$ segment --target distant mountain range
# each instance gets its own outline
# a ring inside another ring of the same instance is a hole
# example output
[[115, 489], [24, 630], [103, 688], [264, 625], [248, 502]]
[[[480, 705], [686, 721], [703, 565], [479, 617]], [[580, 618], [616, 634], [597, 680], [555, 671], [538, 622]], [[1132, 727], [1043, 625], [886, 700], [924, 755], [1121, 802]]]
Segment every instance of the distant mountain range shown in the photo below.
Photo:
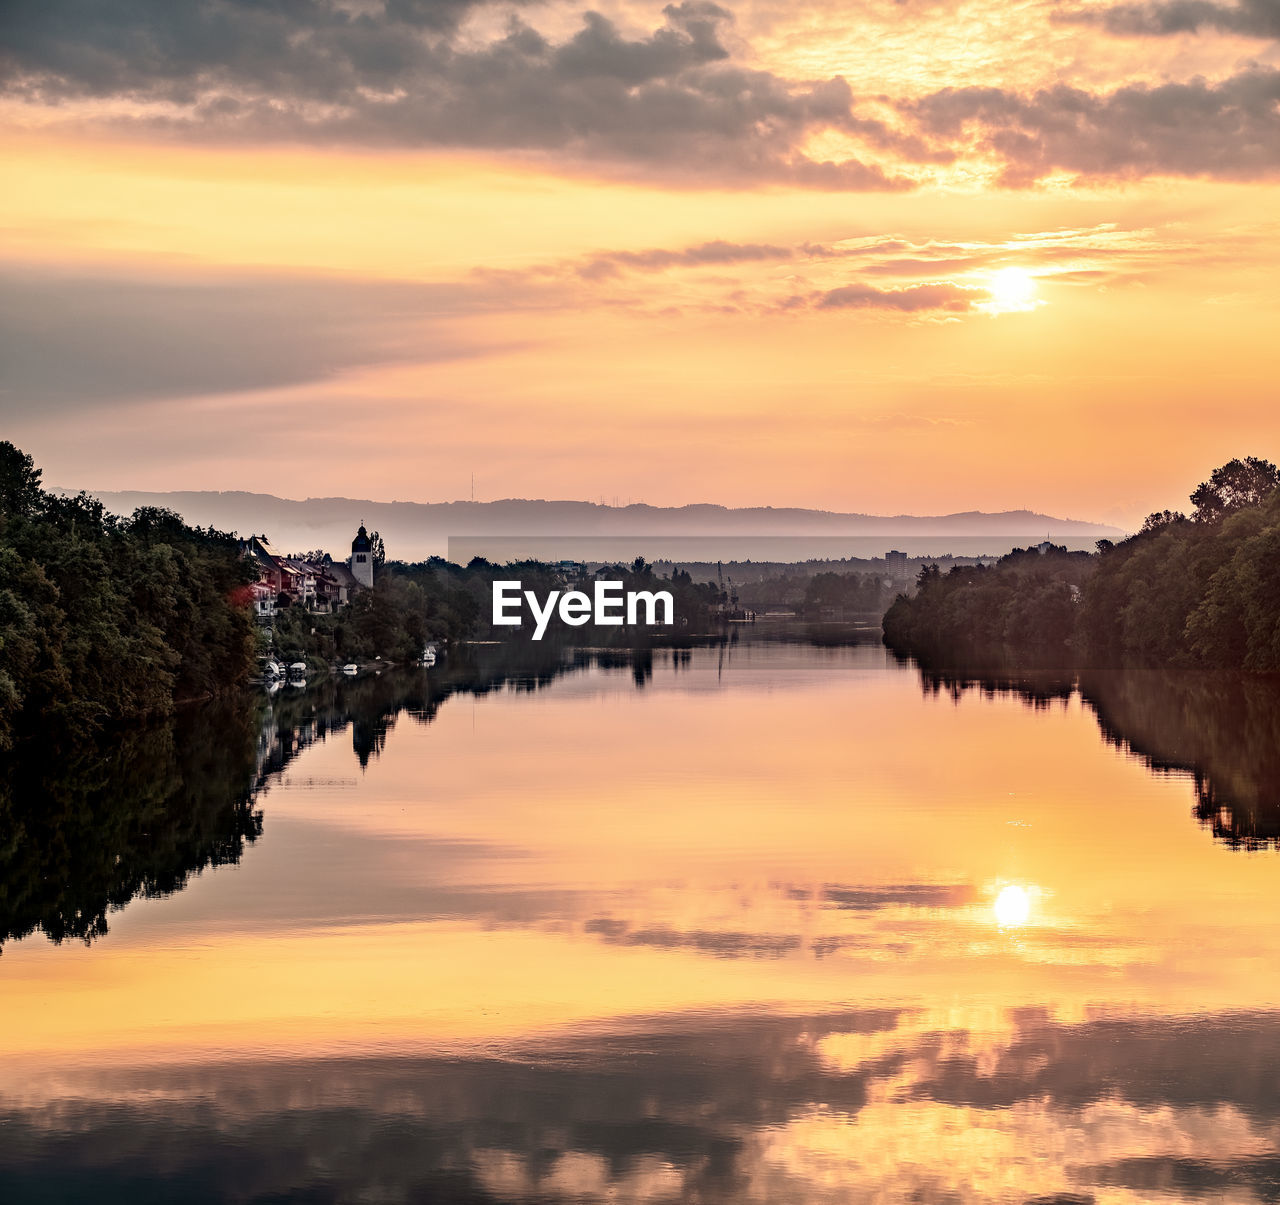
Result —
[[145, 505], [176, 510], [190, 523], [247, 534], [267, 534], [275, 546], [285, 552], [323, 549], [345, 558], [359, 523], [382, 534], [389, 559], [419, 560], [434, 554], [464, 561], [481, 554], [498, 563], [525, 555], [541, 559], [620, 560], [643, 554], [648, 560], [803, 560], [812, 558], [873, 557], [895, 548], [916, 556], [996, 554], [1047, 538], [1074, 548], [1089, 548], [1098, 539], [1124, 535], [1114, 527], [1020, 510], [992, 513], [972, 511], [938, 516], [884, 516], [791, 508], [728, 508], [708, 503], [669, 508], [638, 504], [615, 507], [586, 502], [509, 499], [489, 502], [382, 502], [334, 497], [297, 500], [241, 491], [93, 491], [112, 512], [126, 515]]

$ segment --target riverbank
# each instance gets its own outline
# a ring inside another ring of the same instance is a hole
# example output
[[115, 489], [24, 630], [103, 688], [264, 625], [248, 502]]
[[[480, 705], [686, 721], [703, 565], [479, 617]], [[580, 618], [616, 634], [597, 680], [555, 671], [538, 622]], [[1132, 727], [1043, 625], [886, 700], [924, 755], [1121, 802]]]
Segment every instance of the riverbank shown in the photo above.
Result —
[[921, 571], [916, 594], [897, 598], [884, 617], [885, 642], [900, 653], [933, 655], [999, 649], [1020, 656], [1055, 655], [1081, 666], [1134, 665], [1235, 670], [1258, 674], [1280, 673], [1280, 473], [1267, 462], [1236, 462], [1221, 468], [1191, 496], [1198, 506], [1191, 518], [1170, 510], [1151, 515], [1138, 534], [1116, 544], [1102, 540], [1095, 554], [1071, 553], [1056, 547], [1015, 551], [989, 567]]

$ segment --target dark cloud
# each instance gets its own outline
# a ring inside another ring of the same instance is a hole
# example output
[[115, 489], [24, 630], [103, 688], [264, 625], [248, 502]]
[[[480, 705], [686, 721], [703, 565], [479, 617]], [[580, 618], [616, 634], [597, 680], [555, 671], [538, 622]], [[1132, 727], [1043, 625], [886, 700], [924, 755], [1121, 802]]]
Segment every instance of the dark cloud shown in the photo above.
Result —
[[[1280, 71], [1258, 67], [1213, 84], [1198, 80], [1096, 94], [1064, 86], [1024, 95], [997, 88], [951, 88], [914, 101], [878, 97], [879, 114], [861, 111], [845, 79], [793, 80], [741, 65], [727, 36], [731, 12], [707, 0], [669, 4], [659, 27], [636, 37], [599, 12], [586, 12], [577, 31], [556, 42], [513, 15], [503, 35], [480, 47], [456, 37], [456, 27], [475, 0], [387, 0], [357, 9], [329, 0], [127, 0], [107, 6], [90, 0], [11, 0], [6, 9], [0, 64], [0, 95], [52, 106], [88, 99], [125, 100], [135, 111], [107, 118], [144, 134], [227, 141], [284, 141], [400, 147], [461, 147], [558, 157], [591, 170], [740, 185], [773, 181], [822, 190], [889, 190], [915, 187], [912, 177], [856, 157], [818, 161], [803, 151], [815, 135], [834, 132], [905, 168], [948, 164], [974, 152], [1003, 162], [1002, 183], [1022, 188], [1055, 171], [1104, 180], [1158, 174], [1256, 179], [1280, 168]], [[1159, 33], [1206, 28], [1280, 35], [1278, 0], [1247, 0], [1236, 7], [1207, 0], [1174, 0], [1059, 13], [1058, 20], [1099, 22], [1118, 32]]]
[[357, 15], [333, 0], [118, 0], [108, 5], [94, 0], [7, 0], [0, 46], [0, 81], [10, 91], [32, 91], [47, 98], [127, 96], [139, 99], [191, 100], [202, 88], [249, 88], [286, 97], [336, 100], [369, 83], [391, 89], [429, 61], [430, 44], [424, 34], [449, 31], [478, 0], [390, 0], [367, 15]]
[[712, 4], [687, 2], [664, 8], [670, 24], [647, 39], [632, 41], [625, 38], [611, 21], [598, 13], [589, 11], [583, 15], [584, 27], [566, 43], [551, 52], [550, 61], [557, 75], [564, 79], [604, 77], [632, 86], [675, 75], [686, 69], [729, 58], [729, 53], [720, 42], [718, 25], [732, 19], [729, 12]]
[[[449, 32], [469, 3], [417, 4], [401, 0], [356, 16], [329, 0], [208, 0], [180, 5], [154, 0], [104, 6], [85, 0], [21, 0], [6, 16], [6, 39], [0, 58], [0, 90], [39, 104], [110, 96], [153, 107], [128, 122], [144, 129], [217, 139], [292, 140], [413, 147], [448, 146], [559, 153], [590, 163], [641, 166], [652, 172], [731, 180], [781, 179], [814, 188], [888, 189], [910, 185], [856, 160], [815, 161], [799, 150], [811, 133], [835, 129], [885, 140], [891, 136], [877, 123], [854, 119], [850, 89], [842, 78], [799, 83], [732, 64], [722, 34], [731, 13], [705, 0], [689, 0], [663, 8], [664, 24], [645, 37], [627, 37], [606, 17], [589, 11], [577, 33], [558, 45], [514, 17], [505, 36], [479, 49], [458, 46]], [[179, 106], [176, 116], [154, 106]]]
[[1280, 69], [1252, 68], [1215, 84], [1201, 79], [1157, 86], [1132, 85], [1103, 96], [1064, 86], [1024, 96], [997, 88], [945, 89], [914, 102], [904, 102], [900, 108], [926, 135], [952, 143], [964, 142], [1004, 163], [1002, 183], [1024, 187], [1056, 171], [1096, 179], [1135, 178], [1148, 175], [1203, 176], [1242, 179], [1265, 177], [1280, 169]]
[[1167, 0], [1167, 2], [1110, 5], [1102, 8], [1086, 8], [1054, 13], [1052, 18], [1056, 23], [1096, 25], [1117, 36], [1162, 36], [1206, 30], [1264, 38], [1280, 38], [1280, 0], [1242, 0], [1235, 4], [1223, 4], [1208, 0]]
[[0, 276], [0, 393], [6, 412], [88, 404], [109, 399], [141, 399], [200, 395], [293, 385], [330, 378], [344, 370], [400, 360], [442, 361], [490, 351], [445, 333], [438, 318], [485, 304], [480, 290], [462, 285], [424, 285], [256, 274], [195, 276], [171, 279], [59, 274], [14, 269]]

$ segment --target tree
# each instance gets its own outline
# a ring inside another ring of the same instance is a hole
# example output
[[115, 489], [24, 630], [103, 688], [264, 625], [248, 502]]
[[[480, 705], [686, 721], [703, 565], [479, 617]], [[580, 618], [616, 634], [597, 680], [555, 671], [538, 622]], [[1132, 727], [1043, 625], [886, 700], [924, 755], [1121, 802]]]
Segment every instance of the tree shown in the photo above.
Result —
[[1148, 515], [1143, 524], [1141, 531], [1145, 533], [1153, 532], [1174, 524], [1186, 521], [1186, 516], [1181, 512], [1176, 512], [1167, 509], [1161, 512], [1154, 512]]
[[1247, 507], [1257, 506], [1280, 487], [1280, 469], [1269, 461], [1254, 457], [1248, 457], [1243, 460], [1235, 459], [1214, 470], [1208, 482], [1201, 483], [1189, 497], [1196, 508], [1193, 518], [1199, 522], [1218, 522], [1228, 514]]
[[44, 498], [40, 485], [41, 473], [34, 465], [32, 457], [22, 452], [8, 441], [0, 441], [0, 516], [30, 516], [38, 509]]
[[380, 567], [384, 565], [386, 559], [385, 546], [382, 538], [379, 532], [375, 530], [370, 536], [372, 563], [375, 567]]
[[142, 507], [127, 521], [110, 514], [90, 495], [56, 496], [39, 490], [39, 475], [30, 458], [9, 444], [0, 444], [0, 719], [0, 746], [83, 736], [109, 724], [172, 713], [177, 702], [239, 688], [252, 668], [254, 628], [242, 595], [251, 573], [231, 536], [187, 526], [174, 512]]

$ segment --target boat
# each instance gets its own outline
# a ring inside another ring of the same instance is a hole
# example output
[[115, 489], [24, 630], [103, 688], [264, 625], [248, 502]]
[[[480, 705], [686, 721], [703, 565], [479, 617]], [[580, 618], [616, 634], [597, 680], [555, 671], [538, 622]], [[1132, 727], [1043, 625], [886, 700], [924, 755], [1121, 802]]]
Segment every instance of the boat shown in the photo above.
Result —
[[347, 675], [352, 676], [357, 675], [359, 666], [355, 663], [348, 663], [342, 667], [342, 672]]
[[422, 654], [421, 661], [421, 665], [425, 667], [432, 667], [436, 662], [436, 654], [433, 648], [425, 648]]

